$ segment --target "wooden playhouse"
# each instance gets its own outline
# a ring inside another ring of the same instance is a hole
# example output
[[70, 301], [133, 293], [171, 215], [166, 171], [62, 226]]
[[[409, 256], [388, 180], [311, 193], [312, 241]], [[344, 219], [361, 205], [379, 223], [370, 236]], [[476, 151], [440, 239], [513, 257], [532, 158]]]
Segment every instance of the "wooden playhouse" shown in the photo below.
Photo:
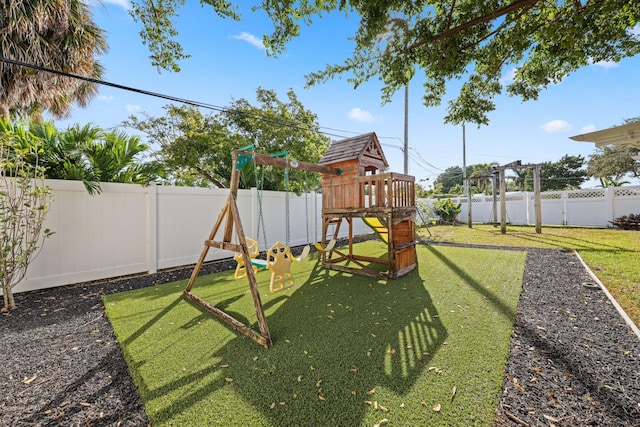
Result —
[[[416, 215], [414, 177], [402, 174], [385, 172], [389, 166], [375, 132], [333, 142], [318, 164], [323, 166], [341, 169], [341, 175], [322, 174], [322, 203], [323, 237], [325, 242], [337, 238], [342, 223], [346, 222], [349, 228], [347, 252], [335, 249], [322, 255], [322, 265], [327, 268], [389, 279], [393, 279], [409, 272], [417, 266], [417, 260], [415, 246], [415, 219]], [[353, 219], [365, 221], [387, 246], [386, 257], [372, 257], [355, 254], [353, 249]]]

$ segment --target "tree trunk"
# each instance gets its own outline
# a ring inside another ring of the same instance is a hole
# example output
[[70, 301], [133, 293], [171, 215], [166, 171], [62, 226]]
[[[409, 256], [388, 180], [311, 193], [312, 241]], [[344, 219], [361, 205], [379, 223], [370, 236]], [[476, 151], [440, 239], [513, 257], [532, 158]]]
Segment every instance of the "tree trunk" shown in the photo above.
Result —
[[9, 289], [8, 296], [8, 302], [9, 300], [8, 308], [10, 309], [15, 309], [16, 306], [14, 297], [13, 293], [11, 289]]
[[3, 291], [4, 308], [7, 309], [11, 309], [15, 308], [15, 302], [12, 291], [11, 287], [7, 286], [3, 283], [2, 289]]

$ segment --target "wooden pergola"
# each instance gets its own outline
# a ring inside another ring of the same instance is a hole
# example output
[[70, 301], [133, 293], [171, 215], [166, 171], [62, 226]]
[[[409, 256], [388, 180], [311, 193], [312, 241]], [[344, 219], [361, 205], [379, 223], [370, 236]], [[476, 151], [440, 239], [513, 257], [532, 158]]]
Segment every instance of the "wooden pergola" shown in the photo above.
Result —
[[[490, 178], [492, 181], [493, 205], [494, 218], [496, 218], [497, 210], [496, 180], [499, 184], [500, 200], [501, 234], [506, 234], [506, 180], [505, 171], [508, 169], [516, 170], [525, 169], [533, 169], [534, 181], [534, 196], [535, 218], [535, 232], [541, 234], [541, 196], [540, 176], [541, 164], [528, 164], [524, 165], [518, 160], [501, 166], [497, 165], [487, 172], [476, 174], [468, 178], [470, 180], [475, 179]], [[468, 198], [469, 209], [471, 209], [471, 197]]]

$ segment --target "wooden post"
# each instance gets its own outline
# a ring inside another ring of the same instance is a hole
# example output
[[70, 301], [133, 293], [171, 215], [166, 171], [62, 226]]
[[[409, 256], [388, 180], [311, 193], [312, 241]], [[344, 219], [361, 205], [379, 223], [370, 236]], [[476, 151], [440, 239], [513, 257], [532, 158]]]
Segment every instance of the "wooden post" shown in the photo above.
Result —
[[541, 221], [542, 223], [541, 214], [541, 191], [540, 176], [541, 168], [540, 164], [536, 164], [534, 170], [534, 197], [535, 219], [535, 229], [536, 233], [541, 234]]
[[472, 199], [471, 184], [469, 179], [467, 179], [466, 191], [467, 193], [468, 209], [467, 216], [468, 228], [472, 228]]
[[[230, 186], [230, 196], [236, 203], [239, 184], [239, 174], [237, 170], [238, 151], [234, 151], [232, 159], [232, 172]], [[227, 217], [226, 224], [223, 241], [226, 242], [231, 242], [233, 223], [234, 223], [231, 210], [229, 210]]]
[[[241, 223], [240, 216], [235, 199], [231, 203], [230, 209], [235, 220], [236, 230], [237, 237], [242, 248], [243, 255], [245, 266], [247, 266], [246, 271], [250, 289], [256, 313], [261, 335], [266, 340], [262, 344], [267, 348], [272, 348], [272, 342], [267, 322], [265, 316], [254, 271], [251, 267], [251, 258], [246, 243], [246, 237]], [[250, 328], [247, 324], [247, 328], [250, 329]]]
[[506, 234], [506, 187], [505, 170], [503, 166], [499, 171], [500, 200], [501, 220], [500, 219], [501, 229], [501, 234]]
[[498, 191], [495, 172], [491, 177], [492, 193], [492, 206], [493, 222], [494, 226], [498, 223], [497, 218], [498, 214], [497, 209], [497, 191]]
[[346, 218], [348, 225], [349, 229], [348, 233], [349, 233], [348, 239], [349, 251], [349, 256], [352, 257], [353, 255], [353, 218]]
[[[197, 277], [206, 258], [210, 246], [205, 244], [202, 251], [200, 256], [192, 272], [190, 279], [186, 288], [186, 292], [190, 292]], [[229, 204], [231, 199], [231, 195], [229, 195], [226, 202], [217, 219], [209, 235], [208, 240], [212, 240], [214, 239], [221, 224], [224, 218], [229, 212]]]

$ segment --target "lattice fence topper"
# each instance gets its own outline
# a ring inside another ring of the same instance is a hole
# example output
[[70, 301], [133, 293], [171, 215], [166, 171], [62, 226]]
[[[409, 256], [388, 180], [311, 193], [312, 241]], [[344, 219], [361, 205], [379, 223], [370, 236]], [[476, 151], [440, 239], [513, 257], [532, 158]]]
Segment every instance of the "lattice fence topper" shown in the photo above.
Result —
[[562, 198], [562, 194], [560, 193], [541, 193], [541, 199], [547, 199], [545, 200], [556, 199], [560, 199]]
[[507, 195], [505, 199], [507, 201], [521, 201], [525, 199], [525, 196], [521, 194], [516, 194], [518, 195]]
[[[471, 201], [473, 203], [481, 203], [485, 200], [484, 199], [483, 197], [476, 197], [472, 196]], [[468, 203], [468, 198], [464, 197], [460, 197], [462, 198], [458, 198], [458, 203], [462, 203], [463, 204]], [[493, 199], [487, 199], [487, 201], [491, 201]]]
[[572, 199], [590, 199], [605, 198], [605, 190], [594, 190], [590, 191], [568, 192], [567, 194], [567, 198]]
[[616, 188], [614, 191], [614, 197], [622, 197], [639, 196], [640, 194], [640, 189], [636, 188]]

